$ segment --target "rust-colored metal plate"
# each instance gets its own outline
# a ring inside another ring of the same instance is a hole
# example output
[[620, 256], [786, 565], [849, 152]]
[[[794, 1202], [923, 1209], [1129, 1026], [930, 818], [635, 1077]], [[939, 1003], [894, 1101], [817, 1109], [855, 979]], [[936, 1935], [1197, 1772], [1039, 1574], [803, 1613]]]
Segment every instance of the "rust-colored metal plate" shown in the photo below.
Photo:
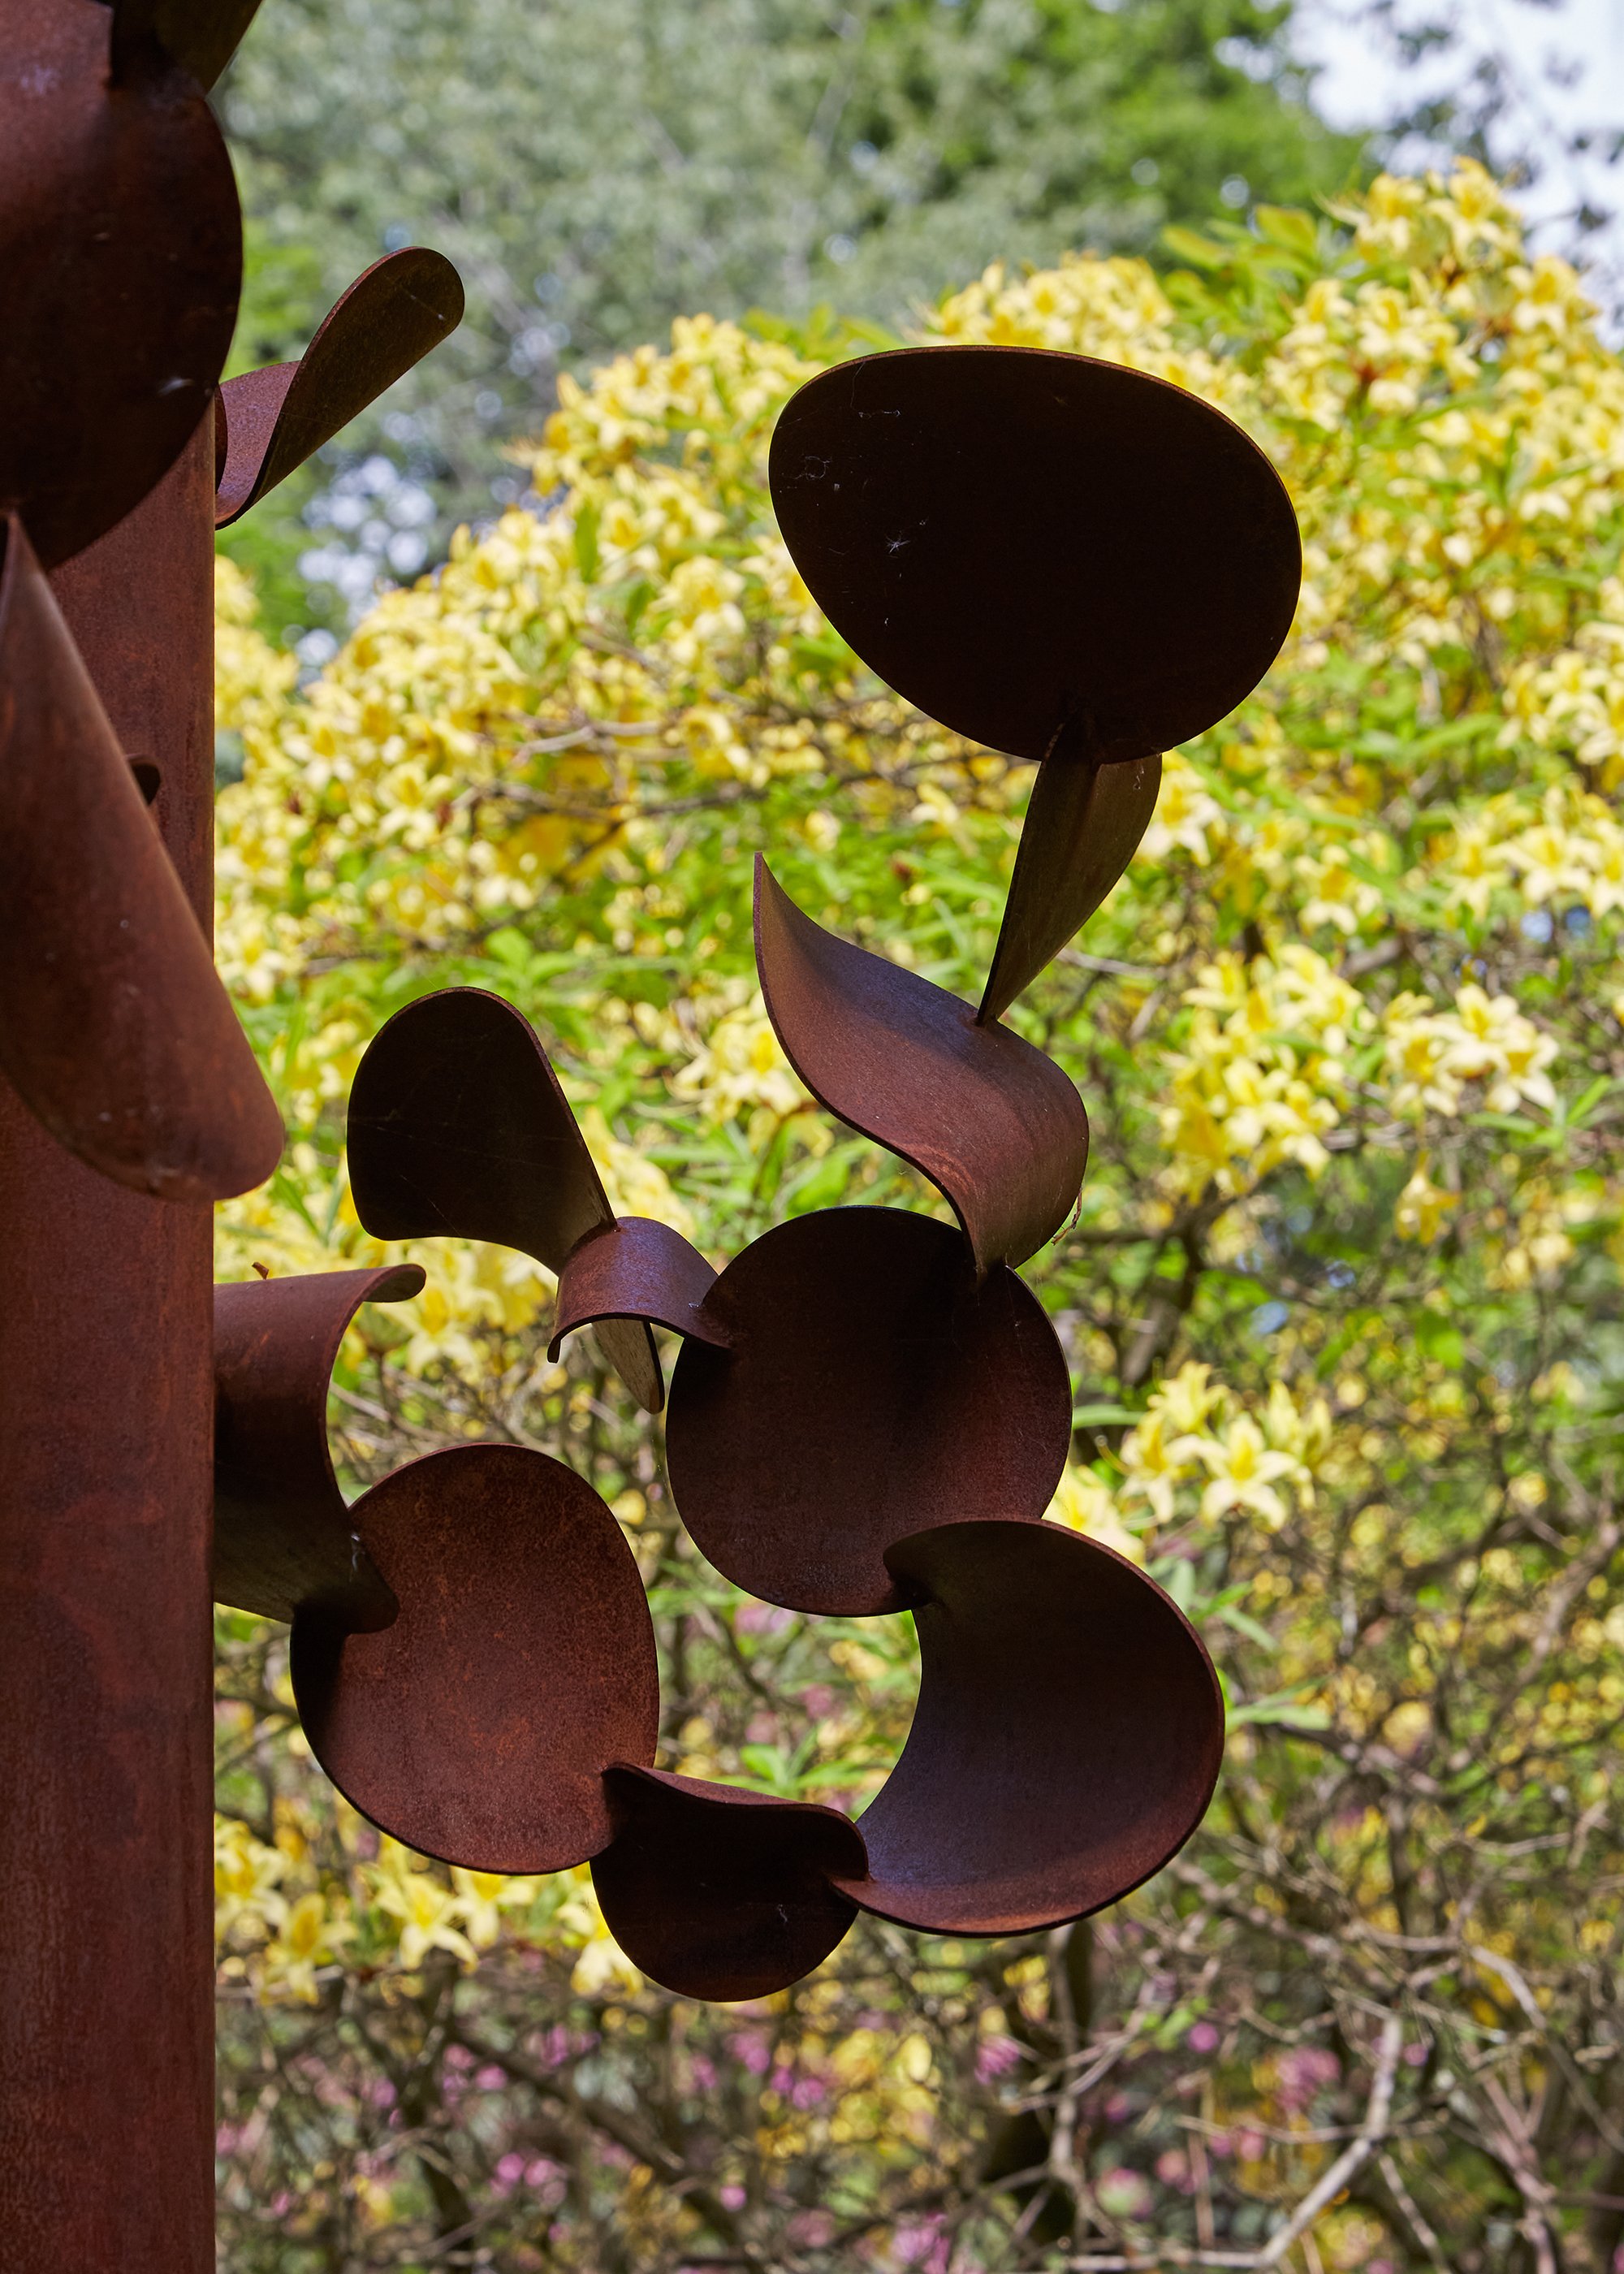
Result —
[[1043, 1307], [1012, 1273], [996, 1264], [978, 1282], [968, 1246], [956, 1229], [905, 1210], [848, 1207], [807, 1215], [775, 1227], [727, 1264], [705, 1303], [732, 1346], [686, 1342], [674, 1371], [667, 1426], [667, 1461], [673, 1498], [688, 1532], [714, 1564], [741, 1588], [795, 1610], [857, 1615], [892, 1611], [911, 1604], [918, 1591], [884, 1562], [892, 1543], [928, 1526], [976, 1517], [1039, 1519], [1063, 1471], [1071, 1434], [1071, 1394], [1064, 1359]]
[[572, 1251], [560, 1276], [557, 1307], [548, 1356], [556, 1361], [566, 1337], [582, 1327], [614, 1321], [648, 1321], [676, 1333], [723, 1346], [726, 1338], [702, 1306], [718, 1275], [703, 1257], [675, 1230], [655, 1219], [621, 1217], [612, 1225], [588, 1233]]
[[[376, 1237], [395, 1239], [448, 1234], [514, 1246], [560, 1274], [581, 1238], [616, 1222], [591, 1156], [540, 1042], [527, 1020], [503, 999], [483, 990], [459, 987], [427, 996], [395, 1014], [369, 1045], [352, 1087], [347, 1126], [352, 1192], [360, 1220]], [[649, 1328], [641, 1321], [608, 1320], [596, 1329], [601, 1347], [637, 1401], [653, 1413], [664, 1402], [663, 1379]]]
[[1290, 628], [1301, 572], [1300, 542], [1289, 496], [1268, 459], [1237, 425], [1192, 395], [1155, 378], [1082, 357], [1024, 348], [935, 345], [843, 362], [807, 383], [783, 410], [769, 461], [772, 496], [790, 553], [822, 609], [861, 658], [899, 693], [963, 735], [1029, 760], [1046, 757], [1061, 727], [1072, 726], [1076, 754], [1107, 761], [1141, 759], [1201, 733], [1231, 711], [1261, 679]]
[[211, 960], [210, 950], [17, 517], [0, 523], [0, 1065], [44, 1127], [91, 1168], [135, 1189], [179, 1201], [229, 1196], [259, 1183], [274, 1171], [282, 1144], [280, 1118]]
[[868, 1854], [868, 1879], [838, 1882], [861, 1907], [905, 1924], [942, 1933], [997, 1934], [1027, 1931], [1087, 1914], [1117, 1900], [1165, 1865], [1201, 1820], [1221, 1768], [1225, 1715], [1215, 1675], [1199, 1637], [1162, 1590], [1116, 1553], [1057, 1525], [958, 1523], [895, 1543], [885, 1557], [898, 1583], [926, 1599], [915, 1612], [923, 1661], [920, 1695], [908, 1741], [891, 1776], [859, 1821]]
[[424, 1272], [413, 1265], [222, 1284], [214, 1291], [215, 1436], [213, 1582], [215, 1600], [265, 1616], [290, 1622], [302, 1603], [320, 1603], [342, 1610], [344, 1625], [374, 1630], [392, 1622], [397, 1606], [362, 1547], [335, 1476], [326, 1428], [330, 1376], [346, 1329], [363, 1303], [410, 1299], [424, 1286]]
[[382, 1632], [345, 1632], [338, 1618], [320, 1608], [302, 1608], [293, 1622], [291, 1659], [296, 1700], [314, 1753], [331, 1780], [370, 1820], [418, 1851], [475, 1870], [541, 1873], [577, 1865], [606, 1847], [613, 1829], [601, 1773], [614, 1760], [651, 1764], [658, 1724], [658, 1678], [652, 1625], [635, 1562], [616, 1521], [598, 1495], [569, 1469], [537, 1450], [487, 1444], [433, 1454], [391, 1474], [350, 1508], [351, 1525], [401, 1608]]
[[241, 268], [240, 217], [229, 162], [218, 127], [198, 86], [153, 49], [141, 50], [118, 85], [109, 85], [111, 12], [95, 0], [0, 0], [0, 275], [5, 287], [4, 350], [0, 358], [0, 509], [20, 512], [37, 558], [49, 568], [107, 531], [150, 492], [185, 446], [207, 410], [235, 325]]
[[260, 0], [112, 0], [115, 77], [123, 79], [131, 62], [138, 64], [146, 43], [155, 39], [166, 55], [206, 91], [214, 86], [237, 49], [257, 11]]
[[1086, 1160], [1089, 1126], [1074, 1085], [1052, 1060], [1007, 1028], [979, 1022], [968, 1005], [926, 979], [823, 931], [798, 908], [758, 856], [756, 880], [756, 953], [766, 1006], [785, 1051], [807, 1086], [830, 1111], [918, 1167], [952, 1202], [982, 1271], [996, 1261], [1017, 1265], [1053, 1236], [1076, 1202]]
[[354, 282], [326, 316], [300, 361], [268, 367], [227, 381], [221, 391], [227, 431], [225, 463], [216, 504], [217, 525], [231, 523], [293, 471], [456, 328], [463, 312], [464, 294], [457, 270], [442, 255], [428, 248], [409, 247], [384, 256]]
[[726, 2001], [768, 1996], [801, 1979], [838, 1945], [856, 1914], [856, 1906], [830, 1883], [835, 1876], [864, 1881], [867, 1857], [858, 1828], [836, 1811], [619, 1763], [605, 1773], [615, 1830], [612, 1844], [592, 1860], [592, 1875], [605, 1921], [626, 1954], [653, 1979], [683, 1997]]
[[1096, 910], [1127, 869], [1155, 810], [1162, 771], [1160, 756], [1110, 764], [1077, 763], [1056, 756], [1040, 767], [1033, 787], [1005, 910], [978, 1018], [984, 1024], [995, 1021]]

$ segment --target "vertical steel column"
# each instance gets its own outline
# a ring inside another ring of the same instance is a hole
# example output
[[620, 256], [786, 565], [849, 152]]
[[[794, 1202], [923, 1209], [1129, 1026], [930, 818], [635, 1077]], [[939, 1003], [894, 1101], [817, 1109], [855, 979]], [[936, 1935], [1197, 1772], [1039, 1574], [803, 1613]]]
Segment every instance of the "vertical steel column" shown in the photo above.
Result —
[[[0, 1079], [0, 1394], [7, 1419], [0, 1486], [0, 2269], [6, 2274], [211, 2274], [214, 2270], [210, 1546], [213, 1404], [210, 1209], [141, 1197], [93, 1172], [56, 1145]], [[124, 522], [55, 574], [52, 585], [127, 756], [159, 771], [154, 815], [204, 928], [212, 917], [214, 418], [211, 412], [163, 482]]]

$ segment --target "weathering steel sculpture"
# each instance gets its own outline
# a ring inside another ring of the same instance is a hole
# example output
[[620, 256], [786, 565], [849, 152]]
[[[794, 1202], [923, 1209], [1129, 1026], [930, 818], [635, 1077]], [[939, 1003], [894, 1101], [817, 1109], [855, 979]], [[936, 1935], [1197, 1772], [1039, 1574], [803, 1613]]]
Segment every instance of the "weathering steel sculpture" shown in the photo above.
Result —
[[1224, 717], [1265, 671], [1290, 623], [1300, 561], [1291, 508], [1266, 459], [1229, 420], [1171, 385], [1075, 356], [944, 345], [854, 359], [804, 387], [778, 422], [771, 478], [784, 535], [813, 593], [864, 664], [952, 730], [1038, 764], [1006, 910], [980, 1009], [812, 922], [758, 862], [755, 939], [764, 1000], [786, 1053], [819, 1103], [934, 1180], [956, 1216], [840, 1208], [781, 1224], [717, 1269], [665, 1225], [613, 1216], [540, 1041], [500, 998], [458, 988], [415, 1001], [375, 1038], [355, 1081], [348, 1141], [362, 1221], [392, 1240], [447, 1231], [524, 1249], [559, 1275], [556, 1341], [589, 1328], [633, 1399], [652, 1416], [667, 1404], [656, 1326], [680, 1338], [665, 1426], [673, 1498], [696, 1545], [741, 1587], [802, 1613], [916, 1619], [922, 1686], [906, 1751], [862, 1818], [661, 1772], [653, 1627], [630, 1550], [598, 1495], [560, 1461], [513, 1445], [466, 1446], [407, 1465], [346, 1508], [324, 1434], [328, 1371], [355, 1308], [420, 1285], [414, 1265], [209, 1289], [208, 1204], [271, 1173], [282, 1128], [209, 957], [213, 528], [243, 512], [455, 326], [462, 296], [448, 263], [418, 248], [379, 261], [336, 305], [300, 362], [220, 383], [239, 290], [241, 218], [207, 95], [252, 11], [167, 0], [0, 0], [0, 264], [11, 295], [0, 386], [0, 1176], [9, 1271], [0, 1333], [7, 1425], [0, 1483], [0, 1830], [12, 1976], [0, 1994], [0, 2263], [197, 2274], [212, 2263], [208, 1600], [289, 1620], [296, 1697], [317, 1758], [365, 1814], [422, 1852], [480, 1869], [544, 1871], [590, 1860], [606, 1918], [651, 1977], [688, 1996], [746, 1998], [787, 1985], [831, 1951], [860, 1911], [956, 1935], [1022, 1931], [1094, 1910], [1158, 1870], [1200, 1820], [1220, 1766], [1222, 1706], [1200, 1638], [1154, 1583], [1103, 1547], [1041, 1521], [1067, 1453], [1071, 1393], [1058, 1342], [1018, 1269], [1064, 1224], [1086, 1168], [1088, 1123], [1071, 1081], [1002, 1017], [1121, 876], [1155, 807], [1160, 752]]

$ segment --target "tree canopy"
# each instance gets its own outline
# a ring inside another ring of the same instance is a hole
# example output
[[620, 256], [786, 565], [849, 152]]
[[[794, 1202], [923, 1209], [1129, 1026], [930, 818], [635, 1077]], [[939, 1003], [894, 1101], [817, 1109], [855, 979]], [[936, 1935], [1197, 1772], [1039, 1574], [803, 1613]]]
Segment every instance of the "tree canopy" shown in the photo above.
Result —
[[[1094, 1130], [1079, 1216], [1027, 1269], [1067, 1348], [1076, 1393], [1072, 1455], [1050, 1515], [1140, 1559], [1203, 1626], [1229, 1698], [1227, 1766], [1205, 1829], [1160, 1879], [1093, 1924], [1009, 1944], [915, 1939], [869, 1921], [801, 1989], [747, 2009], [688, 2006], [641, 1981], [606, 1934], [585, 1872], [531, 1883], [447, 1872], [380, 1838], [325, 1785], [291, 1728], [284, 1629], [222, 1615], [219, 1864], [227, 2246], [236, 2267], [986, 2269], [1211, 2263], [1328, 2268], [1610, 2269], [1624, 2229], [1619, 1499], [1624, 862], [1624, 370], [1564, 263], [1528, 258], [1503, 192], [1470, 162], [1447, 178], [1391, 179], [1322, 217], [1280, 209], [1178, 240], [1173, 275], [1132, 256], [989, 266], [921, 320], [928, 339], [1027, 343], [1102, 355], [1189, 387], [1235, 416], [1275, 458], [1302, 518], [1307, 577], [1282, 659], [1237, 714], [1169, 759], [1157, 817], [1124, 883], [1010, 1017], [1073, 1074]], [[910, 1621], [800, 1619], [741, 1595], [688, 1542], [665, 1485], [658, 1430], [639, 1423], [583, 1336], [548, 1362], [546, 1275], [512, 1253], [446, 1240], [385, 1250], [358, 1228], [344, 1178], [342, 1100], [364, 1043], [397, 1005], [448, 981], [493, 987], [537, 1021], [621, 1209], [665, 1216], [718, 1261], [785, 1216], [859, 1201], [944, 1212], [932, 1187], [815, 1107], [777, 1050], [750, 962], [749, 860], [758, 847], [818, 920], [969, 996], [986, 969], [1032, 770], [958, 741], [872, 681], [810, 603], [771, 518], [763, 463], [774, 418], [801, 379], [865, 343], [840, 328], [691, 319], [573, 382], [527, 456], [539, 503], [458, 539], [442, 572], [385, 597], [311, 684], [259, 636], [241, 573], [222, 566], [221, 717], [245, 765], [220, 802], [220, 952], [294, 1133], [277, 1180], [221, 1215], [226, 1276], [413, 1257], [430, 1273], [418, 1299], [363, 1314], [341, 1363], [333, 1424], [352, 1484], [429, 1448], [484, 1434], [554, 1451], [611, 1501], [649, 1582], [663, 1654], [662, 1766], [861, 1805], [898, 1752], [917, 1680]]]

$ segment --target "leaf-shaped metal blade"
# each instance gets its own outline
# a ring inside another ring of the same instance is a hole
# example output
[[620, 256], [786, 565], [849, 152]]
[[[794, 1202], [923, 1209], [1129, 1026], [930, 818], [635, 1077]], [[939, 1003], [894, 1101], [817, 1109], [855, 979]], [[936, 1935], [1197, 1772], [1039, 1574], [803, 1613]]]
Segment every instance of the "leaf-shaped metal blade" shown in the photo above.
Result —
[[995, 1021], [1098, 908], [1126, 870], [1154, 812], [1162, 773], [1160, 756], [1099, 765], [1057, 753], [1041, 765], [1033, 787], [1005, 909], [978, 1019], [984, 1024]]
[[109, 11], [94, 0], [0, 0], [0, 275], [4, 287], [4, 348], [0, 350], [0, 511], [19, 511], [38, 559], [50, 569], [122, 521], [172, 465], [205, 416], [235, 325], [241, 271], [241, 222], [229, 160], [219, 129], [199, 89], [154, 52], [118, 87], [108, 86]]
[[425, 247], [408, 247], [385, 256], [356, 280], [325, 318], [301, 359], [229, 380], [220, 392], [226, 425], [225, 461], [216, 503], [217, 526], [236, 521], [455, 330], [463, 314], [464, 297], [458, 272], [442, 255]]
[[607, 1924], [628, 1955], [656, 1981], [681, 1996], [725, 2001], [764, 1997], [787, 1987], [818, 1965], [839, 1942], [856, 1915], [856, 1906], [831, 1884], [832, 1874], [863, 1880], [867, 1857], [856, 1826], [836, 1811], [626, 1764], [616, 1764], [604, 1773], [616, 1831], [613, 1841], [592, 1863], [593, 1881]]
[[1088, 1132], [1086, 1111], [1072, 1082], [1049, 1058], [1008, 1029], [979, 1022], [966, 1004], [915, 974], [825, 932], [796, 907], [758, 856], [756, 885], [756, 953], [767, 1010], [787, 1056], [816, 1097], [844, 1121], [909, 1161], [941, 1188], [958, 1212], [981, 1270], [1000, 1261], [1018, 1265], [1055, 1233], [1076, 1201], [1086, 1161]]
[[704, 1306], [729, 1338], [725, 1349], [688, 1338], [674, 1367], [665, 1442], [671, 1490], [686, 1528], [703, 1554], [738, 1586], [795, 1611], [864, 1616], [906, 1608], [914, 1596], [886, 1566], [885, 1550], [916, 1530], [974, 1516], [1041, 1520], [1062, 1474], [1071, 1436], [1071, 1399], [1066, 1362], [1047, 1312], [1016, 1275], [999, 1264], [979, 1278], [957, 1229], [909, 1210], [846, 1206], [790, 1218], [750, 1244], [719, 1275]]
[[771, 445], [770, 481], [784, 537], [808, 585], [838, 631], [890, 686], [961, 734], [1025, 758], [1042, 758], [1062, 727], [1076, 722], [1090, 754], [1108, 762], [1160, 753], [1214, 725], [1258, 683], [1289, 631], [1300, 579], [1301, 549], [1290, 500], [1268, 459], [1236, 424], [1185, 390], [1145, 374], [1078, 356], [1022, 348], [936, 345], [840, 363], [806, 384], [784, 410]]
[[563, 1465], [532, 1449], [487, 1443], [435, 1453], [392, 1473], [355, 1503], [350, 1514], [365, 1548], [399, 1605], [397, 1617], [382, 1630], [357, 1632], [321, 1607], [302, 1607], [293, 1623], [290, 1658], [296, 1700], [314, 1753], [333, 1781], [373, 1823], [419, 1851], [473, 1870], [516, 1872], [566, 1870], [602, 1851], [613, 1833], [602, 1772], [613, 1761], [652, 1763], [660, 1716], [654, 1630], [637, 1565], [618, 1523], [597, 1492]]
[[397, 1606], [359, 1544], [334, 1471], [326, 1424], [330, 1378], [346, 1329], [362, 1303], [408, 1299], [421, 1291], [425, 1273], [413, 1265], [220, 1284], [214, 1290], [215, 1509], [213, 1570], [216, 1601], [289, 1623], [301, 1605], [320, 1603], [342, 1611], [345, 1625], [365, 1630], [389, 1624]]
[[1224, 1708], [1212, 1663], [1196, 1631], [1159, 1586], [1113, 1551], [1052, 1524], [952, 1523], [897, 1543], [884, 1559], [898, 1581], [913, 1586], [921, 1656], [921, 1691], [907, 1743], [894, 1771], [858, 1823], [868, 1853], [869, 1879], [836, 1881], [861, 1907], [924, 1931], [978, 1935], [1026, 1932], [1087, 1914], [1119, 1899], [1165, 1865], [1200, 1822], [1214, 1787], [1224, 1746]]
[[[580, 1239], [616, 1222], [596, 1166], [538, 1037], [521, 1013], [487, 990], [460, 987], [429, 995], [394, 1015], [369, 1044], [352, 1086], [347, 1129], [351, 1186], [360, 1222], [379, 1238], [395, 1239], [448, 1234], [517, 1248], [560, 1275]], [[639, 1319], [607, 1319], [594, 1329], [610, 1362], [646, 1411], [658, 1412], [665, 1399], [662, 1377], [649, 1328]]]
[[0, 574], [0, 1066], [42, 1126], [88, 1165], [117, 1182], [161, 1197], [199, 1201], [243, 1193], [272, 1173], [282, 1148], [282, 1122], [219, 978], [205, 938], [18, 518], [4, 523], [5, 553]]

